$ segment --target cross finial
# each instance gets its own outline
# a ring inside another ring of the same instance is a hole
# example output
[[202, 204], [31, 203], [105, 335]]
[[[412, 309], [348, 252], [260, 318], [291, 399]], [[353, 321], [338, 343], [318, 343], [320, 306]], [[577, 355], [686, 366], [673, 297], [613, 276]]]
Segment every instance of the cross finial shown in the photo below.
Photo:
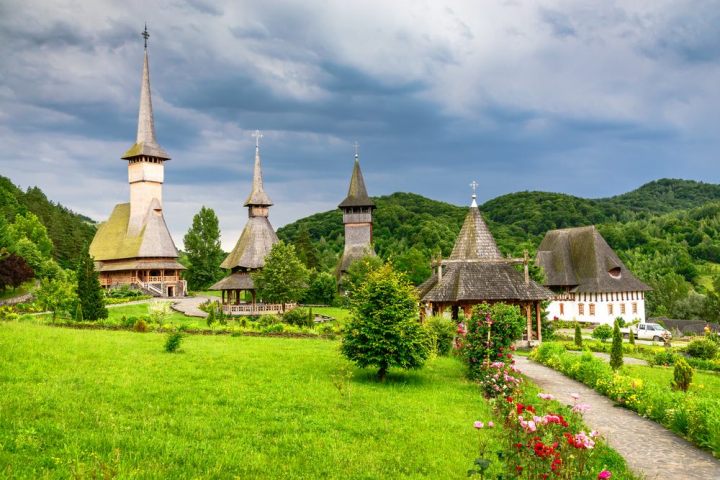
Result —
[[149, 34], [147, 29], [147, 25], [145, 22], [145, 27], [143, 33], [142, 31], [141, 35], [144, 39], [144, 46], [146, 50], [147, 48], [147, 42], [150, 35]]
[[470, 184], [470, 186], [473, 190], [473, 197], [476, 197], [476, 190], [479, 185], [474, 179]]
[[359, 144], [356, 140], [354, 143], [355, 155], [355, 157], [358, 158], [359, 154]]
[[259, 144], [260, 138], [264, 137], [263, 136], [263, 135], [259, 130], [255, 130], [255, 131], [252, 135], [256, 140], [256, 148], [259, 148]]

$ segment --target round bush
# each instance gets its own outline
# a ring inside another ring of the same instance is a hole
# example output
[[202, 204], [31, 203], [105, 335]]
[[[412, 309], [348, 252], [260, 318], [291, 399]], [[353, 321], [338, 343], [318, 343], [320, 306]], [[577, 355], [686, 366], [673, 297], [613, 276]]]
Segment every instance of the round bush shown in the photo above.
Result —
[[594, 328], [592, 333], [592, 337], [604, 342], [611, 337], [613, 333], [613, 329], [609, 325], [605, 324], [601, 324]]
[[718, 344], [710, 340], [704, 339], [697, 339], [689, 343], [685, 350], [686, 353], [692, 357], [708, 360], [714, 359], [718, 352]]
[[433, 341], [437, 355], [441, 356], [445, 356], [449, 354], [452, 348], [453, 342], [457, 328], [457, 325], [452, 320], [437, 316], [434, 316], [427, 319], [425, 323], [425, 327], [433, 340]]
[[310, 316], [309, 310], [304, 308], [295, 308], [288, 311], [283, 314], [283, 321], [288, 324], [297, 326], [302, 327], [312, 327], [314, 324], [313, 320]]

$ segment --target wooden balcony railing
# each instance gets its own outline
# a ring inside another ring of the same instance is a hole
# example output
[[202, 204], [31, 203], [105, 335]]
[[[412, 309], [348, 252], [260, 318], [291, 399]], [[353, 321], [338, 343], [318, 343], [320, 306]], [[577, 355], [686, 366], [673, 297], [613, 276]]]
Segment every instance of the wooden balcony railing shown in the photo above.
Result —
[[[254, 304], [249, 304], [231, 305], [224, 305], [223, 308], [224, 313], [231, 315], [245, 315], [250, 316], [268, 314], [276, 314], [283, 313], [283, 304], [268, 304], [258, 303]], [[284, 312], [296, 307], [296, 304], [285, 304]]]

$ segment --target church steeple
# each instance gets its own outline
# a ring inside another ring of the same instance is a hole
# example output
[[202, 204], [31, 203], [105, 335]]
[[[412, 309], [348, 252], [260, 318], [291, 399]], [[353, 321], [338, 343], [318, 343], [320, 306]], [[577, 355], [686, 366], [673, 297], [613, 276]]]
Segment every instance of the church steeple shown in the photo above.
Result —
[[[250, 207], [250, 216], [254, 216], [255, 213], [260, 214], [264, 212], [264, 216], [267, 216], [267, 207], [272, 206], [273, 204], [263, 187], [263, 182], [259, 144], [260, 139], [263, 135], [258, 129], [252, 134], [256, 139], [255, 158], [254, 165], [252, 191], [246, 200], [244, 206]], [[264, 208], [253, 208], [255, 207], [266, 207]]]
[[355, 150], [354, 165], [349, 187], [347, 197], [337, 206], [342, 209], [345, 209], [349, 207], [366, 207], [375, 208], [375, 205], [368, 195], [363, 176], [360, 168], [358, 148], [359, 147], [356, 141]]
[[149, 64], [147, 46], [147, 41], [149, 35], [146, 25], [142, 35], [145, 39], [145, 43], [144, 62], [142, 76], [136, 142], [122, 157], [124, 159], [130, 159], [134, 157], [142, 156], [153, 157], [162, 160], [169, 160], [170, 158], [166, 152], [157, 143], [154, 123], [150, 83]]

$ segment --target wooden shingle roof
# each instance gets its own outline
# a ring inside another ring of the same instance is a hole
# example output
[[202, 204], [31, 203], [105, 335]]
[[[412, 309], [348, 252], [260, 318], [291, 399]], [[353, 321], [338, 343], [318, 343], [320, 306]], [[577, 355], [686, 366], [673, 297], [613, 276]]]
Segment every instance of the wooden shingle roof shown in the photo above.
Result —
[[594, 226], [552, 230], [546, 234], [538, 249], [536, 263], [544, 269], [546, 280], [545, 285], [549, 287], [564, 287], [576, 292], [604, 292], [647, 291], [652, 289], [635, 277], [627, 268]]
[[351, 179], [347, 196], [339, 205], [338, 208], [359, 207], [374, 207], [375, 205], [368, 195], [363, 176], [361, 171], [358, 157], [356, 155]]
[[554, 293], [531, 280], [526, 282], [523, 274], [516, 270], [509, 260], [503, 258], [492, 235], [483, 219], [474, 199], [449, 259], [442, 262], [444, 266], [442, 278], [438, 278], [437, 271], [417, 289], [423, 302], [446, 303], [479, 303], [485, 301], [502, 301], [510, 303], [544, 300], [552, 298]]
[[249, 218], [234, 248], [221, 264], [221, 268], [232, 269], [236, 268], [249, 269], [257, 269], [263, 267], [265, 258], [270, 251], [273, 245], [278, 242], [278, 238], [271, 225], [267, 217], [261, 216], [256, 216]]

